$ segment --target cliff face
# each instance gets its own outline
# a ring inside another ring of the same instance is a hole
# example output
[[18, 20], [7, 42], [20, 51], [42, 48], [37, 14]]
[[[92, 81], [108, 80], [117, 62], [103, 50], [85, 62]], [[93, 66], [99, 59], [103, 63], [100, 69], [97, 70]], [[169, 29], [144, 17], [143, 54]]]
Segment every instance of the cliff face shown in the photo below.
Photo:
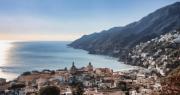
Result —
[[130, 49], [141, 42], [145, 42], [153, 38], [157, 37], [170, 31], [175, 29], [180, 28], [180, 2], [177, 2], [173, 4], [159, 9], [145, 17], [138, 21], [130, 24], [123, 27], [115, 27], [108, 30], [103, 31], [99, 33], [94, 33], [89, 35], [85, 35], [68, 45], [75, 48], [83, 49], [89, 51], [90, 53], [103, 54], [119, 57], [121, 56], [119, 55], [127, 54], [125, 51]]

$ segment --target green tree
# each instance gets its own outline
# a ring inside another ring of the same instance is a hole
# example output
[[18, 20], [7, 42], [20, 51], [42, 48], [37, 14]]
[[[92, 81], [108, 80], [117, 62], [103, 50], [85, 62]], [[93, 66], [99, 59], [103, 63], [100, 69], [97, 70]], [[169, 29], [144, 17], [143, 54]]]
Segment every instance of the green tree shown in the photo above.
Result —
[[126, 91], [127, 89], [127, 83], [122, 81], [118, 83], [118, 89], [119, 87], [122, 91]]
[[39, 94], [37, 95], [60, 95], [60, 91], [58, 87], [54, 86], [47, 86], [45, 87], [44, 87], [39, 90]]
[[31, 72], [27, 71], [28, 72], [23, 72], [25, 73], [21, 74], [22, 76], [31, 75]]
[[73, 85], [72, 86], [73, 91], [72, 92], [73, 95], [83, 95], [84, 91], [84, 87], [82, 83], [80, 82], [78, 83], [77, 83]]
[[76, 88], [77, 94], [75, 95], [83, 95], [84, 91], [83, 87], [80, 83], [79, 86], [78, 84]]

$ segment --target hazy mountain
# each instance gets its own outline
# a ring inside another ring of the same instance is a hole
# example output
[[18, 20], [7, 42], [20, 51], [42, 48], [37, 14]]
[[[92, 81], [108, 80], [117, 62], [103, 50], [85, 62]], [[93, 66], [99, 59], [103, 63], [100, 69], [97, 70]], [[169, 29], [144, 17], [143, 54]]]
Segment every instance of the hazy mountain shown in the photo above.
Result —
[[79, 48], [81, 49], [88, 50], [90, 53], [105, 54], [116, 56], [119, 56], [119, 54], [123, 54], [123, 51], [121, 50], [127, 50], [140, 43], [140, 42], [144, 42], [156, 37], [157, 37], [170, 31], [175, 29], [180, 28], [180, 2], [177, 2], [175, 3], [159, 9], [152, 13], [144, 17], [140, 20], [136, 22], [134, 22], [123, 27], [115, 27], [108, 30], [104, 30], [104, 31], [98, 33], [94, 33], [89, 35], [85, 35], [81, 37], [82, 38], [76, 40], [70, 44], [69, 45], [75, 48]]

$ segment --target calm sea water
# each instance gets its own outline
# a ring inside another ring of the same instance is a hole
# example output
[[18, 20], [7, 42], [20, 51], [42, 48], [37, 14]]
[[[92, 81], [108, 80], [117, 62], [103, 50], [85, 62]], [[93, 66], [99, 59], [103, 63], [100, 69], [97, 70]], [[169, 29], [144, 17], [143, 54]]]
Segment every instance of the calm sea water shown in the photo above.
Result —
[[10, 80], [17, 77], [20, 74], [26, 71], [38, 70], [49, 69], [51, 70], [62, 69], [66, 67], [69, 68], [71, 67], [73, 61], [74, 61], [76, 66], [79, 67], [88, 66], [86, 65], [90, 62], [92, 63], [94, 67], [106, 67], [111, 68], [115, 71], [119, 71], [131, 69], [134, 67], [130, 66], [129, 66], [117, 61], [118, 59], [106, 56], [88, 54], [88, 52], [83, 50], [78, 49], [74, 49], [70, 47], [66, 46], [71, 42], [50, 41], [38, 41], [40, 42], [34, 41], [36, 42], [16, 42], [8, 43], [12, 45], [11, 46], [6, 52], [6, 53], [7, 54], [2, 56], [6, 56], [4, 63], [0, 65], [0, 77], [6, 78]]

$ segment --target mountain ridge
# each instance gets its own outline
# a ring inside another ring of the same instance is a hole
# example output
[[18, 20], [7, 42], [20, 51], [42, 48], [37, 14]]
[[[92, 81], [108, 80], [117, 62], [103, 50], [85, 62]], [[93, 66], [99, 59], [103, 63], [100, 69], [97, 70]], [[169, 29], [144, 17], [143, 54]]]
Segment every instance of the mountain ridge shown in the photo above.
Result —
[[108, 30], [104, 30], [104, 31], [98, 33], [94, 33], [89, 35], [85, 35], [68, 45], [74, 48], [76, 48], [83, 49], [89, 51], [89, 53], [98, 54], [103, 54], [117, 57], [121, 57], [122, 55], [127, 54], [127, 51], [133, 47], [141, 42], [145, 42], [156, 37], [160, 37], [159, 36], [175, 29], [180, 28], [180, 2], [176, 2], [176, 3], [163, 7], [148, 15], [144, 17], [138, 21], [131, 23], [123, 27], [114, 27]]

